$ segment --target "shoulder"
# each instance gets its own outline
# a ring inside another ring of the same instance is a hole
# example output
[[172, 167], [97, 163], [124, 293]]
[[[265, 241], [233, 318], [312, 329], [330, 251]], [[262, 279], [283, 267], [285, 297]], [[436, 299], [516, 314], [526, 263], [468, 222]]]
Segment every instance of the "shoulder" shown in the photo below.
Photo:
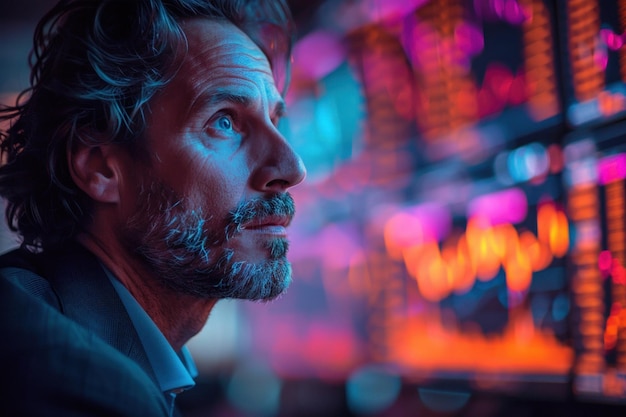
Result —
[[[42, 255], [31, 253], [22, 249], [17, 249], [0, 256], [0, 280], [9, 283], [36, 298], [58, 308], [58, 300], [48, 281], [42, 276], [41, 259]], [[1, 294], [0, 298], [3, 298]]]
[[80, 332], [68, 332], [74, 339], [69, 343], [61, 338], [44, 346], [38, 346], [17, 351], [2, 352], [3, 371], [0, 377], [2, 388], [0, 395], [1, 407], [7, 415], [84, 416], [164, 416], [168, 414], [163, 395], [138, 365], [99, 340], [83, 336]]
[[147, 374], [132, 360], [69, 318], [22, 286], [25, 276], [34, 281], [39, 281], [32, 269], [12, 267], [14, 280], [7, 276], [7, 267], [4, 268], [0, 282], [0, 375], [0, 414], [7, 415], [86, 416], [96, 415], [119, 416], [153, 416], [167, 415], [167, 408], [162, 394]]
[[40, 254], [34, 253], [22, 248], [16, 248], [0, 255], [0, 268], [11, 267], [16, 267], [34, 271], [38, 268]]

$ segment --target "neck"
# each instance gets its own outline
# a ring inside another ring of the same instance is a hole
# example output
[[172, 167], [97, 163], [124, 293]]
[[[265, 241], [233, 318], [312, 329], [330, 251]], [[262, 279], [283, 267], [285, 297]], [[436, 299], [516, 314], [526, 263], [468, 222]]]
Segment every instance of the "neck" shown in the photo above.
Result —
[[211, 311], [217, 300], [213, 299], [205, 299], [175, 292], [161, 284], [148, 270], [145, 266], [117, 244], [106, 244], [92, 235], [86, 233], [78, 236], [78, 241], [100, 259], [100, 260], [129, 291], [154, 322], [174, 349], [178, 352], [188, 340], [200, 331], [205, 324]]

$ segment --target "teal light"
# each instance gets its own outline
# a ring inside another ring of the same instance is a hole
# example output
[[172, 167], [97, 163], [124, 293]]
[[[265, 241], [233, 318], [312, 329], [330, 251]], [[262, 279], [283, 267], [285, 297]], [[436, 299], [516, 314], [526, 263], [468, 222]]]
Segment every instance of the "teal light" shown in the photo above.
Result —
[[373, 366], [368, 366], [360, 369], [353, 373], [346, 384], [346, 394], [348, 406], [353, 413], [362, 414], [373, 414], [383, 411], [392, 405], [398, 397], [401, 387], [401, 381], [399, 377], [379, 367]]

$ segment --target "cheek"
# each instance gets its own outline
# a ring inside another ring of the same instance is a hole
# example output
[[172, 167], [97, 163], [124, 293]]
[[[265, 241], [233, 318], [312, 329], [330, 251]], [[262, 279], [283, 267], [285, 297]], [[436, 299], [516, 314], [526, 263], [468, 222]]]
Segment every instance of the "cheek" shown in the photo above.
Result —
[[[241, 201], [245, 199], [248, 180], [248, 167], [238, 158], [219, 160], [209, 158], [195, 163], [188, 166], [184, 188], [184, 193], [194, 206], [201, 206], [204, 212], [213, 215], [234, 209]], [[192, 165], [196, 169], [189, 169]]]
[[135, 215], [138, 209], [144, 202], [146, 190], [150, 187], [151, 183], [154, 179], [154, 175], [152, 174], [151, 167], [147, 166], [142, 163], [131, 163], [122, 175], [120, 185], [120, 208], [119, 208], [123, 221], [131, 216]]
[[202, 207], [206, 214], [216, 216], [222, 214], [220, 208], [230, 210], [246, 197], [250, 172], [250, 167], [247, 156], [248, 152], [227, 141], [218, 141], [210, 144], [202, 140], [201, 136], [191, 133], [177, 137], [173, 140], [165, 142], [164, 149], [159, 149], [159, 160], [156, 164], [158, 176], [179, 195], [187, 199], [191, 207]]

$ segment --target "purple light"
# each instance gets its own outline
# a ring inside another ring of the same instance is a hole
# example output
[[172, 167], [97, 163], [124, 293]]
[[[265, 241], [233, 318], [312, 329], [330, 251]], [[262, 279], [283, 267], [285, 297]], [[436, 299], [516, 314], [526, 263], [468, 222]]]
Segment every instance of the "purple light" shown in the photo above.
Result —
[[413, 66], [417, 68], [427, 68], [436, 64], [430, 61], [429, 58], [421, 52], [427, 50], [436, 48], [439, 39], [435, 30], [431, 26], [426, 23], [411, 19], [408, 19], [404, 26], [401, 40], [403, 47]]
[[326, 31], [316, 31], [302, 38], [294, 47], [294, 61], [300, 71], [308, 76], [313, 80], [317, 80], [327, 75], [339, 66], [345, 58], [345, 49], [338, 36], [333, 33]]
[[521, 6], [517, 0], [474, 0], [474, 10], [478, 16], [487, 20], [499, 20], [507, 22], [514, 25], [520, 25], [532, 17], [530, 11]]
[[441, 241], [449, 234], [451, 226], [451, 217], [449, 211], [445, 206], [434, 202], [432, 203], [426, 203], [413, 207], [407, 211], [408, 213], [416, 218], [421, 223], [425, 235], [434, 237], [436, 240]]
[[503, 16], [504, 20], [510, 23], [519, 25], [523, 23], [527, 18], [526, 14], [523, 9], [518, 2], [513, 0], [505, 1]]
[[291, 231], [290, 235], [290, 239], [293, 244], [290, 248], [289, 257], [292, 262], [297, 262], [306, 259], [316, 259], [321, 261], [324, 267], [333, 268], [345, 268], [349, 266], [352, 259], [362, 251], [360, 239], [354, 225], [348, 224], [337, 224], [331, 223], [326, 225], [318, 232], [314, 234], [306, 234], [297, 229]]
[[365, 0], [365, 7], [367, 7], [367, 13], [372, 21], [378, 21], [393, 18], [399, 18], [405, 16], [413, 11], [427, 1], [425, 0]]
[[606, 70], [608, 63], [608, 48], [606, 44], [597, 40], [596, 43], [597, 47], [594, 49], [593, 56], [595, 63], [601, 70]]
[[626, 154], [622, 153], [605, 157], [600, 160], [598, 168], [599, 172], [599, 181], [601, 185], [603, 185], [626, 178]]
[[469, 58], [476, 55], [482, 51], [484, 47], [484, 37], [481, 29], [473, 24], [463, 22], [455, 28], [454, 39], [460, 50], [466, 53]]
[[427, 23], [408, 18], [404, 25], [401, 39], [403, 47], [413, 66], [428, 71], [439, 71], [437, 65], [442, 62], [432, 59], [432, 54], [425, 54], [424, 51], [438, 50], [441, 55], [444, 55], [455, 61], [453, 63], [468, 69], [472, 58], [484, 50], [484, 38], [481, 28], [468, 23], [462, 23], [457, 26], [452, 37], [444, 38], [440, 37], [436, 29]]
[[525, 193], [521, 189], [515, 188], [489, 194], [478, 197], [471, 201], [468, 207], [468, 217], [479, 217], [487, 219], [491, 225], [494, 225], [506, 223], [515, 224], [520, 222], [526, 218], [528, 205]]
[[440, 204], [431, 202], [409, 207], [395, 214], [389, 221], [388, 226], [390, 235], [396, 244], [403, 247], [407, 247], [431, 241], [441, 241], [449, 234], [451, 227], [451, 217], [447, 208]]

